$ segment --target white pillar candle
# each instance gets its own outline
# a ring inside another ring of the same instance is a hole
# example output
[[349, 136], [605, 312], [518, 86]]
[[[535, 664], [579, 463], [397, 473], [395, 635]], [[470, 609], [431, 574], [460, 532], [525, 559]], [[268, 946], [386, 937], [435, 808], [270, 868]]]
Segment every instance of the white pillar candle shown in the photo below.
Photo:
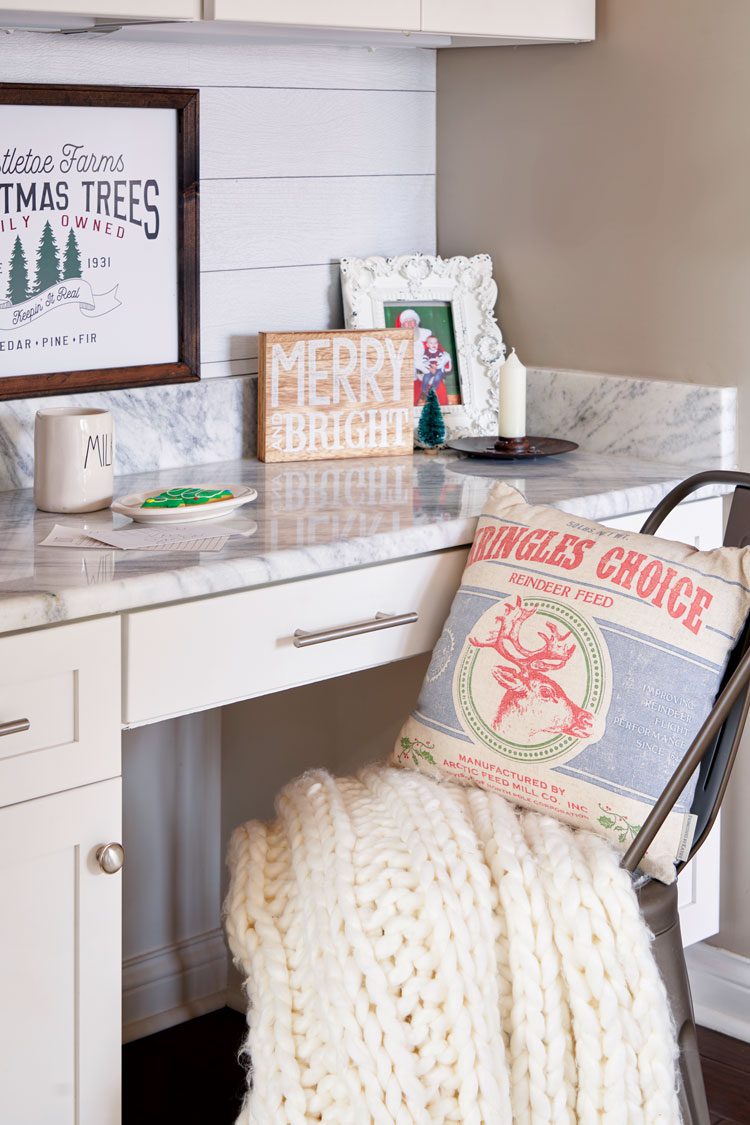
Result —
[[501, 438], [518, 438], [526, 436], [526, 369], [513, 349], [500, 370], [499, 381], [498, 433]]

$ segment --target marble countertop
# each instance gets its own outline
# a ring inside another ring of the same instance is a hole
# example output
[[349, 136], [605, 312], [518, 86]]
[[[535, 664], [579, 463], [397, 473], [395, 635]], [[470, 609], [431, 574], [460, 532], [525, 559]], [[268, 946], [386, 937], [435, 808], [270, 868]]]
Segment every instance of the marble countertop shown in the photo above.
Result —
[[580, 451], [565, 456], [524, 463], [502, 464], [462, 460], [451, 454], [272, 465], [246, 460], [118, 477], [115, 494], [203, 482], [250, 483], [260, 496], [233, 521], [246, 530], [258, 524], [252, 535], [232, 538], [220, 554], [176, 554], [44, 547], [40, 544], [55, 523], [102, 528], [126, 522], [108, 510], [86, 516], [54, 516], [36, 511], [30, 489], [0, 493], [0, 633], [4, 633], [370, 565], [469, 544], [489, 487], [502, 478], [525, 493], [530, 502], [553, 504], [572, 514], [599, 520], [650, 509], [680, 480], [702, 466], [673, 465]]

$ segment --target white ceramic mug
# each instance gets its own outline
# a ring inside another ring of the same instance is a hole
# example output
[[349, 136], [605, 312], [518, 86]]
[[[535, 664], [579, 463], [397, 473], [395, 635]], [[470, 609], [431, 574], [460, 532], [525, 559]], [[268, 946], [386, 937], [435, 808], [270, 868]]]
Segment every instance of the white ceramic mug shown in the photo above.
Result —
[[113, 495], [114, 434], [112, 414], [104, 409], [73, 407], [39, 409], [35, 421], [34, 500], [40, 510], [57, 513], [84, 513], [106, 508], [111, 504]]

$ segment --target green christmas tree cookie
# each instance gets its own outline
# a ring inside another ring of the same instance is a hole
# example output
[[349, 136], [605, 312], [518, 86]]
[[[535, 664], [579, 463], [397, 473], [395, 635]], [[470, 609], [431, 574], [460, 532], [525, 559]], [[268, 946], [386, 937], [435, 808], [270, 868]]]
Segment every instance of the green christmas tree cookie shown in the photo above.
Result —
[[227, 489], [208, 490], [191, 487], [182, 487], [167, 490], [155, 496], [147, 498], [142, 504], [142, 508], [176, 508], [209, 504], [233, 498], [233, 493]]

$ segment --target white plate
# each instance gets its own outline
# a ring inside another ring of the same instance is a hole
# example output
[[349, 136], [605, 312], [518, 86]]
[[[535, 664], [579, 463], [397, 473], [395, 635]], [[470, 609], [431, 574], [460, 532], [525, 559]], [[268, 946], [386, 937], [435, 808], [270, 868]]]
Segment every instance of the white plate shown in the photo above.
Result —
[[142, 504], [147, 498], [159, 495], [166, 488], [159, 488], [145, 492], [126, 495], [115, 500], [111, 506], [112, 511], [143, 524], [188, 523], [210, 520], [224, 517], [243, 505], [257, 499], [257, 491], [249, 486], [225, 484], [201, 483], [195, 485], [183, 486], [204, 489], [229, 489], [233, 494], [232, 498], [203, 505], [169, 508], [143, 508]]

